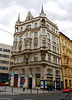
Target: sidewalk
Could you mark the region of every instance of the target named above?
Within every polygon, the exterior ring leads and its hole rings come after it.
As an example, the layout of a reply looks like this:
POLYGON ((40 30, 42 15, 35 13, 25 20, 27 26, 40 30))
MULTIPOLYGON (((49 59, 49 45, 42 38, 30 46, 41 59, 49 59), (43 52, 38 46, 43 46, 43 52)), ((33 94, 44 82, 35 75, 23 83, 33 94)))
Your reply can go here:
POLYGON ((22 87, 18 88, 19 87, 13 87, 13 88, 9 86, 4 87, 6 86, 0 86, 0 92, 7 92, 5 91, 14 93, 19 94, 33 94, 46 93, 62 93, 62 90, 50 91, 48 92, 47 90, 43 90, 39 89, 40 90, 36 90, 32 89, 34 90, 29 89, 25 89, 25 90, 24 92, 22 87))

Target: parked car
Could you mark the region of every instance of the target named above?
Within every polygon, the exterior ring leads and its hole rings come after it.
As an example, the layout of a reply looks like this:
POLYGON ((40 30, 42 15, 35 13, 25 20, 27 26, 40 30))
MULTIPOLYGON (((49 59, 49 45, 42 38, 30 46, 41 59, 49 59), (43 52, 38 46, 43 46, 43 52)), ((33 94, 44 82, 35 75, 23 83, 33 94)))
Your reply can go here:
POLYGON ((5 86, 5 84, 4 83, 0 83, 0 86, 5 86))
POLYGON ((72 100, 72 92, 71 92, 67 94, 64 98, 60 99, 61 100, 72 100))
POLYGON ((68 87, 70 88, 63 89, 63 93, 65 93, 68 92, 66 93, 72 92, 72 87, 68 87))

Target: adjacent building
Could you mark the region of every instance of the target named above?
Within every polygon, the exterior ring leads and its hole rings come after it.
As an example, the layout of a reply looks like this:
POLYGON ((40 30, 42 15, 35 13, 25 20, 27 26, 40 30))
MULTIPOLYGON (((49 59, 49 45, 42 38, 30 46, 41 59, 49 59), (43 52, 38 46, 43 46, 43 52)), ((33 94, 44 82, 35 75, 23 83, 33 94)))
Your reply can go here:
POLYGON ((63 76, 64 88, 71 87, 72 87, 72 41, 65 35, 61 32, 59 32, 60 41, 61 51, 62 67, 62 74, 63 76))
POLYGON ((9 77, 10 79, 9 72, 10 68, 10 64, 13 64, 13 61, 11 57, 12 46, 0 43, 0 82, 3 82, 8 81, 9 77))
POLYGON ((38 87, 43 88, 47 88, 47 82, 49 85, 53 85, 56 89, 61 88, 62 84, 62 70, 61 63, 60 46, 59 39, 58 28, 55 24, 48 19, 47 19, 46 15, 43 10, 43 6, 41 12, 39 15, 39 16, 34 18, 31 13, 30 11, 29 11, 27 16, 25 20, 26 21, 21 22, 20 19, 20 15, 18 16, 18 20, 15 25, 14 41, 13 44, 14 52, 12 56, 13 58, 14 56, 14 65, 11 65, 11 86, 19 87, 25 85, 26 88, 34 88, 38 87), (25 84, 23 83, 22 79, 26 79, 25 84))

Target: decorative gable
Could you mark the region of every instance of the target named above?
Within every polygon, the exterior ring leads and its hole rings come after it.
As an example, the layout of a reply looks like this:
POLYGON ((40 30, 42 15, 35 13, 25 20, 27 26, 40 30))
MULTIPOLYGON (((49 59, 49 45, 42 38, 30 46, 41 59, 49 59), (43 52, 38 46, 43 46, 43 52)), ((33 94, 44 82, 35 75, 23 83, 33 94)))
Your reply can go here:
POLYGON ((33 19, 33 17, 30 11, 29 11, 27 16, 26 19, 27 20, 33 19))

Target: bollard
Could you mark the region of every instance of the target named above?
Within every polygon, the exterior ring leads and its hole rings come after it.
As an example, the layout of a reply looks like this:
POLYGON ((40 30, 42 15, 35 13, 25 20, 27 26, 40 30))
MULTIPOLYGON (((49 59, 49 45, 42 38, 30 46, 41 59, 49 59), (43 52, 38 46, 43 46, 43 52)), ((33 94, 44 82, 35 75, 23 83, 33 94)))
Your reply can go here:
POLYGON ((5 92, 6 90, 6 83, 5 85, 5 92))
POLYGON ((25 91, 25 88, 23 86, 23 91, 25 91))
POLYGON ((12 91, 11 91, 13 94, 13 85, 12 87, 12 91))
POLYGON ((32 93, 32 88, 31 90, 31 95, 32 93))
POLYGON ((43 89, 43 94, 44 92, 44 87, 43 89))
POLYGON ((37 89, 37 95, 38 93, 38 87, 37 89))

